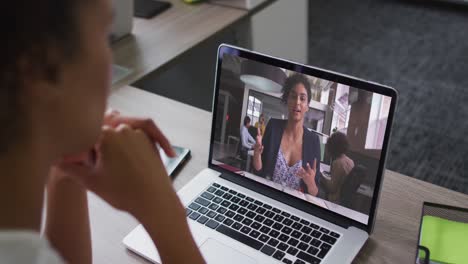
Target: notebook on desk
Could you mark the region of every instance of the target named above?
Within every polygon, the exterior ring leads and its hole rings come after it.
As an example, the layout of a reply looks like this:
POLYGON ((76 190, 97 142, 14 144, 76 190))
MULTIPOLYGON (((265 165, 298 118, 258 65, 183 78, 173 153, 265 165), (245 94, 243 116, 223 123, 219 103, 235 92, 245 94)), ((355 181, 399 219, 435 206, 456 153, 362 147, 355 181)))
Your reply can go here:
MULTIPOLYGON (((385 86, 329 71, 285 60, 227 45, 221 45, 218 50, 214 91, 212 129, 206 168, 177 193, 186 208, 187 220, 194 239, 207 263, 351 263, 373 230, 388 145, 397 96, 395 90, 385 86), (373 192, 363 207, 355 197, 357 190, 347 190, 345 186, 320 186, 321 162, 327 154, 318 137, 319 132, 331 136, 336 130, 345 135, 351 147, 376 165, 366 171, 367 175, 361 175, 367 184, 371 184, 373 192), (261 139, 257 139, 253 152, 243 157, 239 154, 242 140, 229 144, 227 138, 240 138, 241 128, 257 121, 262 112, 267 116, 266 127, 261 139), (295 124, 299 134, 293 137, 300 145, 281 143, 288 125, 295 124), (336 189, 346 189, 351 201, 344 206, 336 189), (313 170, 306 165, 316 165, 313 170), (300 169, 308 170, 305 175, 300 169)), ((124 238, 123 242, 131 250, 153 262, 161 262, 158 253, 144 228, 140 225, 124 238)), ((341 155, 331 161, 331 174, 344 162, 352 164, 341 155)), ((355 157, 353 164, 361 166, 362 161, 355 157)))

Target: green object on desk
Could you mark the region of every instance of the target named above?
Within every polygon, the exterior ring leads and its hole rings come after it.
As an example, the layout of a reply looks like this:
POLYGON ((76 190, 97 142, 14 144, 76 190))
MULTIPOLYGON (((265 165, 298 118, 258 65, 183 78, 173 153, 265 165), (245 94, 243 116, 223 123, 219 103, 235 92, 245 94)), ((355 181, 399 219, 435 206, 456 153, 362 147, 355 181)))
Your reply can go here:
MULTIPOLYGON (((457 264, 462 263, 467 263, 468 257, 468 224, 449 220, 437 217, 427 215, 423 217, 421 232, 420 245, 427 247, 430 253, 430 260, 433 262, 457 264)), ((424 252, 420 251, 419 255, 424 257, 424 252)))
POLYGON ((198 3, 204 1, 202 0, 183 0, 185 3, 192 4, 198 3))

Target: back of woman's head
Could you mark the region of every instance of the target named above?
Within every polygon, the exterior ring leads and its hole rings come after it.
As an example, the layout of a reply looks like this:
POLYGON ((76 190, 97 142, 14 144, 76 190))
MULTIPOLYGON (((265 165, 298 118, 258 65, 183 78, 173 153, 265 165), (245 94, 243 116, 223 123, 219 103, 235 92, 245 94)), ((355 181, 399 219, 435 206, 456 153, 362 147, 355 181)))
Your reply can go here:
POLYGON ((59 65, 65 60, 71 59, 79 49, 75 46, 79 43, 78 11, 83 3, 89 1, 79 0, 9 0, 2 2, 2 14, 0 18, 0 31, 2 38, 0 45, 0 121, 3 125, 0 131, 0 153, 4 152, 11 144, 19 139, 22 133, 21 122, 24 112, 24 106, 21 100, 21 94, 25 84, 25 80, 34 76, 55 82, 59 65))
POLYGON ((338 157, 343 154, 347 154, 346 153, 349 149, 349 143, 345 134, 340 132, 334 132, 328 139, 326 145, 327 149, 333 158, 334 157, 338 157))

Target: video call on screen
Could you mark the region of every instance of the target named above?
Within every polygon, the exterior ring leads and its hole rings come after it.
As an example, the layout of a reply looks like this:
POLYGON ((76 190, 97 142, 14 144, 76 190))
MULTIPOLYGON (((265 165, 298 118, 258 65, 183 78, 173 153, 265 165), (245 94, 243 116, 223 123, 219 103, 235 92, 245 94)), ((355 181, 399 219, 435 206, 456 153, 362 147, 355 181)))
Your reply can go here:
POLYGON ((218 166, 249 178, 360 222, 367 224, 379 165, 391 102, 391 97, 303 74, 232 55, 224 54, 221 65, 216 111, 214 143, 212 147, 212 163, 218 166), (282 139, 286 129, 293 124, 303 124, 303 138, 282 139), (307 162, 311 168, 316 160, 315 175, 307 166, 307 162), (290 145, 283 142, 297 142, 290 145))

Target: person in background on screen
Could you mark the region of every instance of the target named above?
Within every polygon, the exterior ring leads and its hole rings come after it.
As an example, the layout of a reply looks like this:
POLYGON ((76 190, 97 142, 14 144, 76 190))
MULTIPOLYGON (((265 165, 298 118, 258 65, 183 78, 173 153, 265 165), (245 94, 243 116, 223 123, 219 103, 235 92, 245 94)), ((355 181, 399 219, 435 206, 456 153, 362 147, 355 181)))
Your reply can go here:
POLYGON ((288 116, 288 120, 270 119, 266 127, 264 136, 258 135, 254 149, 253 166, 256 171, 256 174, 293 189, 300 190, 314 196, 319 195, 318 181, 320 174, 320 144, 318 135, 304 127, 304 117, 309 108, 309 104, 311 99, 311 89, 309 81, 304 75, 298 74, 294 74, 287 78, 282 90, 282 102, 287 106, 288 116))
POLYGON ((189 231, 184 209, 172 187, 170 180, 154 145, 159 144, 170 157, 175 155, 167 139, 151 120, 122 117, 116 111, 105 116, 107 97, 110 89, 111 55, 108 39, 113 15, 111 0, 18 0, 2 2, 3 13, 0 31, 4 39, 0 44, 0 123, 0 169, 1 173, 0 196, 0 264, 19 263, 49 264, 68 263, 92 263, 90 224, 88 214, 87 190, 91 191, 115 208, 129 213, 142 223, 157 247, 163 263, 204 263, 203 259, 189 231), (46 191, 47 203, 43 204, 46 191))
POLYGON ((266 128, 264 114, 261 114, 259 118, 259 122, 258 120, 255 124, 255 126, 258 130, 258 135, 259 133, 262 137, 264 135, 265 129, 266 128))
POLYGON ((250 128, 251 124, 251 120, 249 116, 245 116, 243 123, 243 125, 240 130, 241 140, 242 145, 241 148, 241 153, 246 155, 246 152, 252 149, 255 143, 255 140, 249 132, 248 129, 250 128))
POLYGON ((346 154, 349 149, 349 143, 345 134, 340 132, 334 132, 328 139, 326 145, 326 151, 330 154, 332 161, 330 171, 330 180, 324 179, 321 180, 321 184, 326 190, 328 194, 328 200, 332 202, 336 203, 340 202, 341 197, 340 196, 342 188, 346 178, 354 167, 354 162, 346 154))

